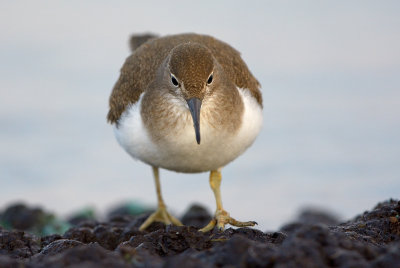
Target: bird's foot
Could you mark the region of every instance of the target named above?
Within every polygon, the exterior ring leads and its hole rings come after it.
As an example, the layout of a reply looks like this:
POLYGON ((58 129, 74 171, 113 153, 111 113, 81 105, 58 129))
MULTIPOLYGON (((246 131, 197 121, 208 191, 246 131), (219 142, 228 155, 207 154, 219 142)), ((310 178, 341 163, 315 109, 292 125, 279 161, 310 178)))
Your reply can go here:
POLYGON ((183 226, 183 224, 176 218, 170 214, 168 212, 165 206, 159 206, 156 211, 149 216, 144 223, 140 226, 139 230, 142 231, 144 230, 154 222, 161 222, 167 225, 172 224, 179 226, 183 226))
POLYGON ((230 216, 228 212, 224 210, 217 210, 215 214, 215 217, 210 221, 208 225, 198 231, 205 232, 207 232, 212 230, 216 225, 221 232, 225 229, 225 225, 228 224, 233 225, 231 226, 242 227, 255 226, 257 223, 254 221, 250 221, 244 222, 238 221, 230 216))

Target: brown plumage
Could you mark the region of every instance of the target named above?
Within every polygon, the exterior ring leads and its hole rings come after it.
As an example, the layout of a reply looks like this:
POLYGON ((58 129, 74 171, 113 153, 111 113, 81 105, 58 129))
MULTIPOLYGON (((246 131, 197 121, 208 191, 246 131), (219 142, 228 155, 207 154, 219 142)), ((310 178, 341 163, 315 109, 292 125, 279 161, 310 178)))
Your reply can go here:
MULTIPOLYGON (((259 83, 253 76, 240 56, 239 52, 227 44, 210 36, 194 34, 182 34, 156 38, 151 38, 134 50, 132 55, 127 58, 121 70, 120 76, 112 91, 109 102, 110 109, 107 118, 109 122, 113 124, 117 122, 121 115, 129 105, 137 102, 141 93, 145 91, 150 87, 156 76, 157 71, 162 64, 177 46, 182 45, 177 52, 180 54, 186 53, 184 43, 198 44, 199 51, 202 51, 205 46, 210 52, 212 57, 214 58, 230 81, 240 88, 247 88, 260 105, 262 104, 262 98, 259 89, 259 83)), ((196 81, 191 81, 194 83, 193 90, 200 87, 195 85, 196 81)), ((196 70, 195 66, 187 72, 192 72, 196 70)), ((176 57, 177 63, 179 65, 179 57, 176 57)))

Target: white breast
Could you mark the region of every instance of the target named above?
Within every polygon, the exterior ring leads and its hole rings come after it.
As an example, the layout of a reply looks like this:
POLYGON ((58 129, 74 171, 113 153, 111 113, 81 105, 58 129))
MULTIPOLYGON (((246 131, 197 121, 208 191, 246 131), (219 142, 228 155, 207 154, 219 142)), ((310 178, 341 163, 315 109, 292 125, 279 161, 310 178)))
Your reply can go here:
MULTIPOLYGON (((262 124, 262 108, 247 89, 238 89, 244 105, 244 111, 240 130, 234 134, 222 131, 218 131, 209 124, 204 117, 200 117, 201 142, 200 146, 196 143, 193 123, 188 115, 189 111, 183 106, 175 110, 182 113, 182 124, 168 135, 163 143, 154 143, 143 123, 140 114, 140 109, 143 93, 138 102, 127 109, 120 119, 118 128, 114 126, 114 132, 119 143, 131 156, 144 162, 150 165, 180 172, 194 173, 215 170, 226 165, 241 154, 253 143, 261 128, 262 124)), ((201 109, 207 109, 207 105, 203 105, 201 109)))

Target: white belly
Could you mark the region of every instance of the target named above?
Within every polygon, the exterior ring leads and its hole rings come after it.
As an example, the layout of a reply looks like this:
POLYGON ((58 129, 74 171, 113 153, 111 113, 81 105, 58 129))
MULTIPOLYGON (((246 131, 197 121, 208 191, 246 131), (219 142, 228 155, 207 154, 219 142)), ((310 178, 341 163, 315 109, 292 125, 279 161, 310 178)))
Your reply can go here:
POLYGON ((248 90, 238 89, 244 105, 244 112, 241 125, 239 131, 234 134, 216 129, 209 125, 205 118, 201 117, 200 120, 201 144, 196 143, 193 123, 190 117, 184 116, 187 120, 180 125, 179 129, 175 129, 172 134, 168 136, 162 144, 153 142, 140 117, 140 107, 143 94, 137 103, 129 108, 124 113, 121 118, 118 128, 114 127, 114 131, 119 144, 133 157, 153 166, 180 172, 194 173, 215 170, 226 165, 241 154, 253 143, 261 128, 262 124, 262 108, 252 96, 248 90))

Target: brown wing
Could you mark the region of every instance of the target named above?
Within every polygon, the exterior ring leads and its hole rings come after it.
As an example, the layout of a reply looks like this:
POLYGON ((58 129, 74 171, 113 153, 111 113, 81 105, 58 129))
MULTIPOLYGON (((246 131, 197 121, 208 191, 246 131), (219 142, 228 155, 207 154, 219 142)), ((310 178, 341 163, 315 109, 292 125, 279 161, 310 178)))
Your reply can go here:
POLYGON ((138 47, 126 60, 120 71, 120 76, 113 89, 109 101, 109 107, 110 107, 107 118, 110 123, 116 123, 122 114, 128 106, 137 102, 142 92, 146 91, 148 86, 154 79, 156 71, 171 49, 181 42, 183 40, 178 36, 172 36, 168 37, 151 39, 138 47))
POLYGON ((121 69, 120 76, 113 89, 109 101, 110 109, 108 113, 107 118, 110 123, 116 123, 122 114, 128 106, 137 102, 142 92, 146 90, 148 86, 154 79, 156 70, 171 50, 177 45, 184 42, 197 42, 202 44, 209 48, 224 70, 229 77, 239 88, 248 88, 261 106, 262 104, 262 97, 259 88, 260 84, 251 73, 237 51, 227 44, 209 36, 193 34, 181 34, 151 39, 144 43, 134 50, 132 55, 127 58, 121 69))

